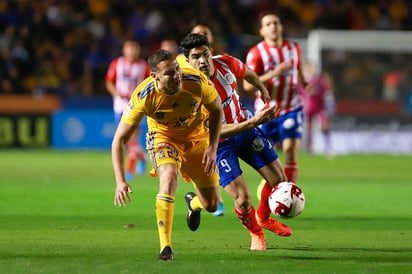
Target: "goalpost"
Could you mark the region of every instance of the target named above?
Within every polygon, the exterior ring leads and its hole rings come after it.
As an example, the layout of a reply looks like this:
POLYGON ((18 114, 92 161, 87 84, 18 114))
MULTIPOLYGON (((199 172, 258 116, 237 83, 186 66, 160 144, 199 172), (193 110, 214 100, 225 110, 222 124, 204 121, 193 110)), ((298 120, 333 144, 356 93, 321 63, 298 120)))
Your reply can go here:
MULTIPOLYGON (((332 146, 335 154, 356 153, 381 153, 412 154, 412 31, 348 31, 314 30, 309 33, 306 46, 307 60, 313 64, 317 70, 328 73, 334 82, 334 89, 337 106, 337 111, 333 120, 332 131, 332 146)), ((322 153, 324 149, 320 136, 316 135, 314 139, 314 146, 315 152, 322 153)))

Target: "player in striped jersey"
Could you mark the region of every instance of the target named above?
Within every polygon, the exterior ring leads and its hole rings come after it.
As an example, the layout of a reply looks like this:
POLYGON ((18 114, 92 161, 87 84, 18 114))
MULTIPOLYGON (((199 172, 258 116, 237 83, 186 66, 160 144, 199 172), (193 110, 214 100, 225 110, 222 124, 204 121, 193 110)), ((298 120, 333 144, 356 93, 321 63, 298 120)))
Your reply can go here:
MULTIPOLYGON (((193 26, 190 33, 194 33, 202 35, 207 37, 210 46, 210 50, 212 54, 215 54, 213 49, 214 37, 212 30, 207 26, 202 24, 195 24, 197 25, 193 26)), ((224 216, 225 215, 225 211, 223 199, 219 202, 219 205, 217 211, 213 212, 213 215, 216 217, 224 216)), ((186 59, 182 53, 183 58, 186 62, 186 59)))
POLYGON ((160 243, 160 253, 159 260, 173 260, 171 236, 174 211, 174 197, 177 187, 178 171, 184 179, 192 182, 198 194, 188 193, 185 198, 188 205, 187 223, 191 230, 196 230, 200 223, 200 210, 204 208, 210 212, 216 211, 220 199, 219 184, 219 176, 216 171, 216 154, 223 115, 220 99, 213 85, 205 75, 189 66, 180 68, 170 51, 158 50, 149 59, 150 72, 151 77, 146 78, 134 91, 117 129, 112 144, 112 159, 116 182, 114 204, 119 206, 126 205, 130 200, 131 187, 126 182, 123 167, 123 154, 124 146, 129 137, 135 130, 145 115, 148 119, 148 127, 147 144, 149 155, 160 182, 159 189, 156 199, 156 213, 160 243))
MULTIPOLYGON (((237 58, 228 55, 212 56, 210 50, 210 46, 206 37, 198 34, 190 34, 181 41, 181 48, 189 64, 205 73, 215 85, 221 99, 224 115, 223 124, 219 143, 217 161, 220 178, 220 184, 229 194, 235 202, 235 211, 240 221, 249 230, 252 240, 250 250, 266 250, 266 243, 262 226, 282 236, 288 236, 292 234, 291 228, 269 217, 263 219, 257 218, 252 202, 249 189, 243 178, 239 162, 239 157, 260 173, 266 179, 274 185, 287 179, 283 168, 271 144, 256 126, 275 117, 276 113, 276 106, 268 108, 252 118, 249 112, 241 106, 236 89, 236 79, 245 79, 262 92, 264 100, 270 100, 267 90, 256 74, 237 58)), ((268 199, 260 202, 268 204, 268 199)))
MULTIPOLYGON (((123 112, 128 102, 133 91, 139 83, 149 76, 150 71, 147 62, 143 59, 139 58, 140 54, 140 46, 136 41, 128 40, 123 44, 122 55, 111 62, 105 77, 106 88, 113 97, 113 107, 116 123, 119 123, 123 112)), ((139 159, 139 163, 145 163, 145 153, 139 139, 140 131, 144 129, 139 128, 133 134, 128 142, 127 149, 128 153, 127 154, 127 171, 126 176, 128 181, 132 180, 135 171, 136 163, 139 159)))
MULTIPOLYGON (((283 27, 279 18, 275 13, 270 12, 260 15, 260 34, 264 39, 249 50, 246 59, 247 65, 258 74, 261 81, 265 83, 272 98, 271 105, 278 105, 280 112, 280 116, 268 123, 262 125, 262 129, 267 136, 276 144, 281 144, 284 155, 284 161, 285 171, 288 181, 296 183, 298 172, 298 161, 297 157, 302 137, 303 123, 303 103, 302 99, 297 92, 297 87, 299 82, 306 88, 310 88, 302 72, 302 60, 300 46, 296 43, 283 39, 283 27)), ((266 183, 262 187, 261 198, 266 200, 274 185, 266 183)), ((261 103, 258 92, 255 102, 255 111, 259 111, 266 106, 261 103)), ((249 90, 254 88, 245 83, 245 89, 249 90)))

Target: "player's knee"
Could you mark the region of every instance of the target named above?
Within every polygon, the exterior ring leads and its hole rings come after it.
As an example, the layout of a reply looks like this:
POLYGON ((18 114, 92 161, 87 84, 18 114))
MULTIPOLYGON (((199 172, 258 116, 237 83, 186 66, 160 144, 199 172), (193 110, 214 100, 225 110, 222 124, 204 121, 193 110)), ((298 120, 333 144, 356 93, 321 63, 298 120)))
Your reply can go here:
POLYGON ((251 200, 244 200, 244 201, 240 203, 236 203, 237 207, 245 211, 248 211, 251 207, 252 205, 251 200))
POLYGON ((241 208, 246 208, 246 209, 250 207, 251 203, 251 197, 250 193, 246 192, 239 192, 232 196, 232 197, 236 205, 241 208))

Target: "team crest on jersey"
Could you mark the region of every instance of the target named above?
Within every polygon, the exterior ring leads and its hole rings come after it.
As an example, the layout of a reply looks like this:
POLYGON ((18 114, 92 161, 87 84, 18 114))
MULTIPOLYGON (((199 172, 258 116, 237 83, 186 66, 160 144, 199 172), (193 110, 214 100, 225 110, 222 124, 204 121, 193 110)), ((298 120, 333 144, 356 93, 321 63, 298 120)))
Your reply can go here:
POLYGON ((231 85, 235 80, 235 78, 232 73, 228 73, 224 75, 225 81, 226 79, 227 84, 231 85))
POLYGON ((165 117, 165 112, 161 111, 159 111, 155 113, 156 118, 160 120, 163 120, 165 117))

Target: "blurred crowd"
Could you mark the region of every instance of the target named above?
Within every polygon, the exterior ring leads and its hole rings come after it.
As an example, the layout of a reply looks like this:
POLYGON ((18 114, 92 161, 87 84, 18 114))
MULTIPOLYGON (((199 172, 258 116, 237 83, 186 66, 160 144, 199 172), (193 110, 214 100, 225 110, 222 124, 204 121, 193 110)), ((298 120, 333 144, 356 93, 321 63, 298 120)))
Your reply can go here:
POLYGON ((142 47, 142 57, 145 58, 157 48, 163 39, 172 39, 179 40, 197 23, 202 23, 211 27, 215 34, 214 48, 219 52, 227 51, 243 60, 249 47, 258 40, 257 29, 258 16, 262 11, 275 10, 280 14, 285 28, 285 37, 305 38, 309 30, 316 29, 361 30, 412 30, 412 1, 402 0, 366 0, 362 1, 348 0, 224 0, 147 0, 143 1, 125 0, 0 0, 0 94, 56 94, 62 96, 82 95, 87 96, 109 95, 104 87, 104 76, 111 60, 121 54, 122 43, 127 39, 136 39, 142 47))

